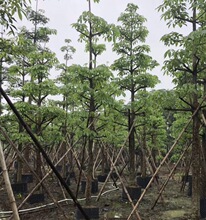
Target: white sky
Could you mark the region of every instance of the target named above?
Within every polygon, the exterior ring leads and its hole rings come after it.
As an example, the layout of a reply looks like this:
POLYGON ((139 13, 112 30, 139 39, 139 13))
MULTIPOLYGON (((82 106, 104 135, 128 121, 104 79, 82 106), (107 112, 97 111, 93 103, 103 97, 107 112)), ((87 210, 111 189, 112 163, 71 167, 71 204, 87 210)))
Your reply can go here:
MULTIPOLYGON (((167 49, 159 39, 165 34, 171 32, 167 27, 165 22, 161 19, 160 21, 161 13, 157 12, 156 8, 161 4, 162 0, 100 0, 100 3, 92 3, 92 11, 94 14, 103 18, 109 23, 115 23, 121 12, 124 12, 128 3, 133 3, 139 6, 138 14, 143 15, 147 20, 145 24, 149 31, 149 33, 146 44, 150 45, 151 51, 150 55, 160 63, 160 66, 154 69, 152 73, 158 76, 161 82, 161 83, 157 85, 155 89, 172 89, 173 85, 169 76, 164 76, 161 70, 163 63, 164 58, 164 53, 167 49)), ((60 47, 64 45, 64 41, 67 37, 72 40, 72 44, 77 50, 70 62, 71 64, 73 63, 84 64, 88 62, 88 55, 84 51, 84 44, 78 42, 78 33, 71 26, 72 23, 75 23, 82 12, 88 10, 88 2, 85 0, 38 0, 38 9, 42 9, 45 10, 45 14, 50 20, 48 27, 52 28, 57 30, 57 35, 51 38, 49 45, 50 49, 56 53, 59 60, 63 63, 63 55, 60 51, 60 47)), ((111 49, 111 45, 108 45, 106 50, 97 61, 101 64, 111 64, 116 57, 115 53, 113 53, 111 49)), ((36 0, 33 0, 33 4, 36 5, 36 0)))

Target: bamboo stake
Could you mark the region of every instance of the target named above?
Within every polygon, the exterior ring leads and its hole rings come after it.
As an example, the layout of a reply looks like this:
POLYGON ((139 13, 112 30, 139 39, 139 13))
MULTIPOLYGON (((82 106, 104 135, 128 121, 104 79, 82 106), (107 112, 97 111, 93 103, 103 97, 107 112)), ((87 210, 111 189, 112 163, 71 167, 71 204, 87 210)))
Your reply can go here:
MULTIPOLYGON (((124 148, 126 143, 133 128, 135 123, 135 120, 133 124, 131 127, 126 139, 125 140, 118 153, 114 162, 113 161, 114 166, 115 166, 124 148)), ((101 195, 106 185, 106 183, 107 183, 110 176, 113 171, 114 167, 113 169, 113 166, 112 166, 108 175, 101 189, 100 190, 99 195, 98 193, 96 201, 99 201, 101 195)))
POLYGON ((162 186, 159 192, 158 196, 151 209, 155 209, 154 208, 156 205, 159 199, 162 194, 162 193, 167 185, 174 172, 182 159, 185 154, 190 146, 191 146, 192 143, 190 143, 184 150, 180 157, 179 158, 177 162, 170 172, 170 174, 169 174, 167 179, 162 186))
POLYGON ((147 191, 154 179, 156 175, 159 171, 162 166, 165 162, 170 154, 177 144, 185 131, 187 129, 193 118, 197 113, 199 111, 200 107, 205 99, 206 99, 206 95, 204 98, 192 115, 188 121, 185 126, 182 130, 172 146, 171 147, 168 152, 165 156, 161 162, 159 166, 155 172, 153 176, 144 190, 141 195, 134 208, 128 217, 127 220, 129 220, 134 212, 136 208, 138 208, 139 205, 141 200, 142 200, 147 191))
MULTIPOLYGON (((146 161, 152 174, 153 175, 154 175, 154 171, 147 157, 146 156, 146 161)), ((160 185, 157 178, 155 178, 155 183, 157 186, 158 192, 160 189, 160 185)), ((161 194, 161 199, 164 204, 164 199, 162 195, 161 194)), ((153 158, 152 157, 152 159, 153 159, 153 158)))
POLYGON ((20 220, 20 219, 16 203, 15 199, 11 185, 7 169, 5 160, 4 156, 3 149, 1 141, 0 142, 0 160, 2 168, 3 173, 3 177, 4 179, 7 192, 11 206, 13 213, 14 220, 20 220))
MULTIPOLYGON (((130 203, 132 207, 133 209, 134 207, 134 205, 132 200, 128 192, 122 179, 120 174, 119 173, 118 169, 117 168, 114 164, 109 154, 108 156, 109 158, 112 166, 115 170, 116 174, 117 174, 120 181, 122 185, 123 189, 125 192, 130 203)), ((135 210, 135 213, 138 220, 141 220, 141 218, 137 210, 135 210)))
POLYGON ((81 205, 77 200, 70 188, 66 183, 62 177, 56 169, 56 168, 47 154, 36 137, 33 133, 30 128, 27 124, 23 119, 20 114, 17 110, 13 103, 12 103, 10 99, 7 95, 2 87, 0 85, 0 92, 1 94, 7 102, 10 107, 18 119, 19 121, 27 132, 35 144, 35 145, 41 153, 45 160, 61 183, 64 187, 65 189, 71 197, 73 201, 81 212, 85 219, 89 220, 89 218, 85 212, 81 205))
MULTIPOLYGON (((21 153, 15 145, 11 140, 7 134, 2 128, 1 126, 0 129, 0 130, 3 135, 8 142, 11 146, 16 152, 16 153, 22 161, 26 164, 29 169, 34 175, 37 179, 38 181, 42 181, 41 180, 34 170, 31 167, 27 161, 22 155, 21 153)), ((50 192, 47 188, 43 183, 41 183, 44 189, 52 200, 57 207, 60 208, 63 213, 64 213, 64 211, 57 201, 54 198, 50 192)), ((20 209, 27 200, 32 194, 35 191, 30 192, 29 194, 23 201, 19 206, 18 209, 20 209)), ((67 218, 65 214, 63 215, 67 218)))
POLYGON ((204 123, 206 127, 206 120, 204 114, 202 113, 201 115, 204 123))
MULTIPOLYGON (((154 159, 152 155, 151 150, 148 148, 144 149, 144 148, 141 149, 146 152, 144 153, 146 162, 147 163, 152 174, 153 176, 155 171, 157 169, 156 165, 154 161, 154 159), (146 156, 148 153, 151 159, 151 165, 148 158, 147 156, 146 156)), ((157 186, 158 192, 160 189, 160 185, 156 176, 155 181, 155 182, 157 186)), ((138 136, 136 129, 135 130, 135 134, 137 139, 139 139, 138 136)), ((164 200, 162 196, 161 197, 161 198, 164 203, 164 200)))
MULTIPOLYGON (((19 208, 23 205, 30 195, 42 184, 47 177, 51 174, 53 170, 51 168, 46 175, 41 179, 39 179, 39 181, 34 187, 31 191, 29 195, 27 196, 26 197, 22 203, 20 204, 19 208)), ((63 159, 66 153, 67 155, 68 151, 67 151, 59 160, 54 166, 57 166, 63 159)))

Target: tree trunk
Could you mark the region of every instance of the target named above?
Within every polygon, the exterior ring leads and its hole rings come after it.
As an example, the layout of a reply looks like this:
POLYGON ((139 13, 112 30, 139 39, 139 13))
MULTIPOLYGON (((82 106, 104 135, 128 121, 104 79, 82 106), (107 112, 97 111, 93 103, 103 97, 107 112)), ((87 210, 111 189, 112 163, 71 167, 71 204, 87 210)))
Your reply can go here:
MULTIPOLYGON (((31 151, 30 146, 26 146, 24 150, 24 158, 26 158, 28 163, 31 164, 31 158, 30 160, 31 155, 31 151)), ((22 170, 23 168, 23 173, 27 173, 31 171, 30 170, 27 165, 23 163, 23 166, 22 170)))
POLYGON ((93 139, 91 138, 89 138, 88 145, 88 155, 89 159, 88 162, 86 178, 87 178, 86 181, 86 187, 85 194, 86 200, 86 204, 89 205, 91 201, 91 190, 92 184, 93 168, 93 151, 92 153, 93 145, 93 139))
MULTIPOLYGON (((37 150, 36 153, 36 172, 39 178, 42 179, 43 175, 42 174, 42 170, 41 166, 42 168, 42 163, 41 154, 39 150, 37 150)), ((38 180, 37 181, 38 183, 38 180)))
POLYGON ((146 177, 146 128, 144 124, 143 129, 143 135, 142 148, 142 152, 141 157, 142 155, 141 162, 141 169, 142 177, 146 177))
MULTIPOLYGON (((193 132, 192 157, 192 198, 193 206, 192 206, 194 218, 196 219, 200 219, 200 164, 201 166, 200 159, 200 153, 201 149, 200 146, 199 133, 200 127, 199 114, 197 111, 197 113, 193 118, 193 132)), ((198 91, 197 86, 198 86, 197 81, 197 63, 196 48, 194 44, 192 61, 193 71, 193 85, 195 89, 193 95, 193 111, 195 111, 198 107, 198 94, 197 96, 198 91)), ((196 10, 196 6, 194 6, 193 11, 193 32, 197 31, 196 22, 197 17, 196 10)), ((195 4, 196 0, 194 0, 195 4)))
POLYGON ((201 147, 202 156, 201 159, 201 169, 200 174, 201 172, 200 181, 200 197, 201 199, 206 198, 206 190, 205 192, 206 186, 206 128, 204 125, 203 131, 201 147))
POLYGON ((192 188, 193 214, 195 218, 195 219, 199 219, 200 213, 200 150, 199 133, 200 125, 198 117, 198 114, 194 116, 193 123, 193 135, 192 154, 192 188))
POLYGON ((134 111, 129 112, 131 111, 128 108, 128 132, 130 132, 129 139, 129 167, 130 179, 129 179, 132 185, 135 181, 135 129, 133 125, 135 121, 135 115, 134 111))

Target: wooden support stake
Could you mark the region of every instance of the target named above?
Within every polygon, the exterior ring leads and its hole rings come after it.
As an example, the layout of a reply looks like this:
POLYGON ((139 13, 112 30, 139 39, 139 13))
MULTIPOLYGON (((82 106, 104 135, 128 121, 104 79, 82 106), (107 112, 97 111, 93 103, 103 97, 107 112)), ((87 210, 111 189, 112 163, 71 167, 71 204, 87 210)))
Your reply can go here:
POLYGON ((0 160, 3 173, 3 176, 7 192, 11 206, 13 213, 14 220, 20 220, 20 219, 16 203, 15 199, 11 185, 7 169, 5 160, 4 156, 3 149, 1 141, 0 142, 0 160))
MULTIPOLYGON (((120 181, 122 185, 123 189, 125 192, 130 203, 133 208, 134 208, 134 205, 132 200, 128 192, 122 179, 120 175, 118 170, 114 164, 111 157, 110 156, 109 154, 108 156, 109 158, 112 166, 115 170, 116 174, 117 174, 120 181)), ((137 210, 135 210, 135 213, 138 220, 141 220, 141 218, 137 210)))
POLYGON ((74 203, 78 208, 81 212, 83 216, 84 216, 86 220, 89 220, 89 218, 82 207, 78 201, 75 197, 69 186, 66 183, 62 177, 56 169, 55 165, 54 165, 49 157, 36 137, 33 133, 31 129, 23 119, 20 114, 17 110, 13 103, 11 101, 7 94, 6 94, 4 90, 0 85, 0 92, 1 94, 7 102, 10 107, 18 119, 21 124, 27 132, 35 144, 35 145, 41 153, 44 158, 56 176, 59 180, 62 185, 63 185, 65 189, 71 197, 74 203))
MULTIPOLYGON (((11 140, 8 135, 4 130, 1 125, 0 127, 0 131, 5 138, 11 146, 16 152, 16 153, 20 159, 24 162, 35 177, 38 181, 42 181, 41 180, 34 170, 31 167, 27 161, 22 155, 21 153, 15 145, 11 140)), ((64 215, 67 220, 68 218, 64 213, 64 211, 60 205, 52 195, 45 185, 42 183, 41 182, 42 186, 54 203, 59 209, 60 207, 60 209, 64 215)), ((30 192, 27 196, 18 207, 19 210, 27 200, 33 193, 35 191, 31 191, 33 192, 30 192)), ((8 219, 9 220, 12 218, 8 219)))
POLYGON ((199 110, 203 102, 206 98, 206 95, 204 98, 192 115, 188 121, 185 126, 182 130, 172 146, 171 147, 161 162, 159 166, 155 172, 153 176, 144 190, 141 195, 134 208, 128 217, 127 220, 131 220, 130 219, 135 210, 136 209, 137 209, 140 203, 147 191, 154 179, 157 174, 162 166, 165 162, 170 154, 173 150, 179 141, 186 129, 187 129, 193 118, 197 113, 199 110))
POLYGON ((170 174, 169 174, 167 179, 162 186, 159 192, 158 196, 151 209, 155 209, 154 208, 156 205, 159 199, 162 194, 162 193, 167 185, 174 172, 182 159, 185 154, 190 146, 191 146, 192 143, 190 143, 184 150, 183 152, 174 166, 170 172, 170 174))
MULTIPOLYGON (((115 166, 123 150, 128 139, 133 128, 135 124, 135 120, 133 124, 131 127, 126 139, 125 140, 116 157, 115 161, 113 162, 114 166, 115 166)), ((112 166, 108 175, 101 189, 100 190, 100 191, 97 197, 96 201, 99 201, 101 195, 106 185, 106 183, 107 183, 110 176, 113 171, 114 167, 113 169, 113 166, 112 166)))

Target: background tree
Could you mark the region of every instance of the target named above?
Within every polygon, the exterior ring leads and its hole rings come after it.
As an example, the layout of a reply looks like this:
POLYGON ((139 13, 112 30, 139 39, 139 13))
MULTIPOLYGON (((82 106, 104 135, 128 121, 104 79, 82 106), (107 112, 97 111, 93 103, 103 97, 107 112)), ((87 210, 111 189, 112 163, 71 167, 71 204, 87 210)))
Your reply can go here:
POLYGON ((130 132, 129 139, 129 162, 130 178, 133 183, 135 179, 135 160, 134 162, 136 145, 135 142, 135 126, 133 126, 135 122, 137 113, 139 109, 135 109, 134 102, 135 104, 135 94, 139 91, 148 87, 154 87, 158 81, 157 77, 152 75, 147 72, 148 70, 152 70, 158 63, 149 56, 148 54, 150 50, 148 45, 144 45, 148 32, 145 26, 143 25, 146 20, 145 18, 137 13, 138 6, 132 4, 128 4, 126 9, 124 13, 122 13, 117 21, 121 23, 118 27, 119 31, 119 36, 117 41, 114 45, 114 51, 121 57, 115 61, 114 60, 113 69, 116 70, 118 75, 117 82, 121 89, 130 93, 130 102, 128 105, 128 132, 130 132))
MULTIPOLYGON (((42 135, 42 130, 44 126, 49 124, 50 121, 54 116, 50 107, 46 105, 46 99, 49 95, 53 95, 57 93, 57 90, 53 80, 49 78, 49 71, 57 62, 55 54, 45 47, 45 43, 49 40, 49 34, 54 33, 49 29, 42 27, 37 28, 37 24, 43 24, 44 26, 47 20, 41 13, 37 12, 35 17, 35 12, 29 9, 28 13, 28 17, 32 21, 36 18, 34 31, 30 31, 23 27, 18 36, 17 43, 15 47, 15 52, 12 57, 14 62, 9 69, 9 85, 10 95, 17 100, 16 104, 21 113, 24 115, 29 125, 33 128, 35 133, 40 136, 42 135), (44 106, 41 104, 44 103, 44 106)), ((21 181, 21 169, 22 171, 21 161, 19 161, 17 180, 21 181)), ((18 134, 23 137, 25 136, 23 127, 20 123, 17 133, 18 134)), ((20 152, 23 148, 23 143, 21 138, 17 138, 20 152)), ((29 158, 31 152, 27 144, 28 149, 24 151, 27 158, 29 158)), ((37 163, 36 170, 40 172, 41 165, 37 163)), ((37 161, 40 161, 40 154, 38 153, 38 157, 37 161)))
POLYGON ((109 83, 112 75, 107 66, 103 65, 96 66, 96 61, 97 55, 101 54, 105 48, 96 46, 99 39, 112 40, 113 29, 114 30, 113 26, 108 24, 104 19, 94 15, 91 11, 91 4, 90 0, 89 1, 89 10, 82 13, 77 22, 73 26, 80 34, 79 40, 85 42, 86 48, 88 52, 89 56, 89 60, 88 67, 73 66, 73 73, 78 81, 78 87, 80 87, 81 91, 79 98, 82 101, 83 107, 87 113, 86 119, 85 138, 86 136, 87 150, 89 159, 87 167, 87 175, 86 194, 87 202, 88 204, 91 197, 91 187, 93 168, 93 149, 97 126, 96 128, 99 113, 99 109, 111 95, 113 89, 110 87, 111 90, 108 89, 109 83))
POLYGON ((16 22, 15 15, 17 14, 20 19, 22 19, 23 15, 27 14, 25 12, 25 11, 28 6, 31 2, 30 0, 12 0, 8 1, 6 0, 2 0, 0 6, 0 21, 1 25, 5 26, 8 30, 8 28, 10 29, 12 33, 14 33, 14 29, 16 29, 15 25, 13 24, 16 22))
MULTIPOLYGON (((165 61, 165 68, 166 73, 170 74, 174 77, 174 81, 180 94, 180 99, 185 103, 192 113, 197 109, 202 100, 203 96, 202 92, 203 88, 198 82, 201 80, 206 68, 205 61, 205 54, 202 49, 205 47, 205 12, 204 7, 206 6, 204 1, 194 0, 189 2, 184 0, 179 1, 175 5, 173 1, 165 0, 162 5, 159 6, 159 10, 163 13, 162 16, 167 22, 168 26, 180 27, 191 24, 192 32, 187 36, 183 36, 183 34, 177 32, 173 32, 167 35, 163 36, 162 40, 164 41, 167 46, 179 46, 178 50, 171 49, 166 52, 165 57, 169 59, 165 61)), ((199 219, 200 213, 200 197, 202 197, 200 193, 201 180, 200 175, 202 173, 206 173, 201 171, 201 147, 199 135, 200 133, 200 111, 193 117, 192 141, 192 188, 193 210, 194 219, 199 219)))
MULTIPOLYGON (((144 90, 140 91, 136 94, 136 101, 135 105, 136 109, 140 109, 144 114, 139 114, 138 118, 138 122, 136 126, 136 129, 138 136, 137 140, 141 151, 142 147, 145 154, 145 157, 151 158, 151 164, 155 170, 155 168, 160 160, 161 155, 166 153, 166 145, 167 135, 166 130, 167 120, 164 115, 163 101, 166 98, 165 95, 161 94, 161 91, 151 91, 149 92, 144 90)), ((146 161, 142 160, 142 165, 141 170, 142 174, 146 175, 146 161)))

